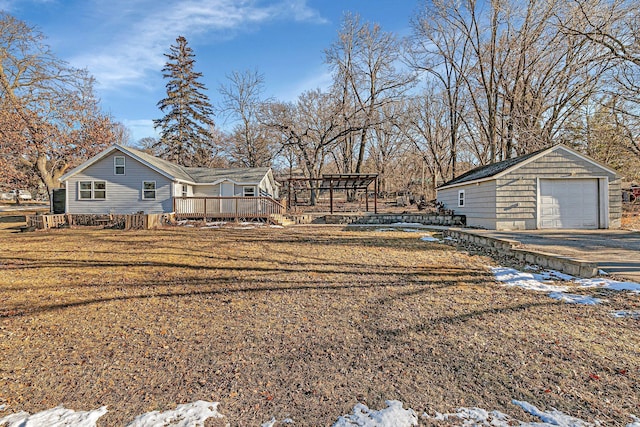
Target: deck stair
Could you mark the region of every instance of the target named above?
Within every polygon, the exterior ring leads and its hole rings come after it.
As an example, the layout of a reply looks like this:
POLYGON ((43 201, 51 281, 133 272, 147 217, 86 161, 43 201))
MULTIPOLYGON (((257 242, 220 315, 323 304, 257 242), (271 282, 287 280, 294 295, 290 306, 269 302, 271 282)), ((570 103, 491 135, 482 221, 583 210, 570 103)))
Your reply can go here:
POLYGON ((288 215, 276 213, 272 213, 269 218, 271 222, 277 225, 284 226, 284 227, 289 226, 295 224, 295 220, 294 222, 288 215))

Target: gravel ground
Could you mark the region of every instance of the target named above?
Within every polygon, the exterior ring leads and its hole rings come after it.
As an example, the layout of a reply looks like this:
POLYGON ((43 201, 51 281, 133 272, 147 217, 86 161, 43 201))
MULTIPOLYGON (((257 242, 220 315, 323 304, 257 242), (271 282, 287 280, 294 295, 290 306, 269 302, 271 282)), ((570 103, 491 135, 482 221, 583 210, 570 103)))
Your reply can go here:
POLYGON ((510 400, 525 400, 545 410, 554 407, 573 416, 610 425, 627 425, 630 414, 640 414, 640 320, 612 317, 612 310, 640 310, 639 295, 583 290, 607 299, 607 304, 586 307, 566 304, 537 293, 498 286, 486 267, 495 261, 457 251, 450 246, 420 241, 416 232, 345 231, 337 227, 234 229, 201 229, 180 227, 150 231, 72 229, 30 233, 11 233, 6 223, 0 225, 0 272, 0 402, 8 406, 5 413, 23 410, 33 413, 61 404, 79 411, 108 405, 109 412, 99 420, 98 426, 122 426, 139 414, 197 400, 219 401, 224 418, 206 425, 257 426, 271 419, 291 418, 299 426, 328 426, 360 401, 376 409, 385 407, 384 400, 398 399, 419 413, 451 412, 462 405, 496 409, 523 420, 531 419, 510 400))

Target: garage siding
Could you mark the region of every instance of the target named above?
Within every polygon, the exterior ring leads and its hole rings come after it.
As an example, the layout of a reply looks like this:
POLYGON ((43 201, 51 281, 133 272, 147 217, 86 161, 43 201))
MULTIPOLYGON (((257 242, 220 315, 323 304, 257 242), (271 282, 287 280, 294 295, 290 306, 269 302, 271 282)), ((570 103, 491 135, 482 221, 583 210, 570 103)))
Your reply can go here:
POLYGON ((446 189, 438 190, 438 200, 444 204, 446 209, 454 210, 456 214, 467 215, 467 226, 493 229, 496 225, 496 184, 494 180, 485 182, 446 189), (465 207, 458 207, 458 194, 459 190, 465 190, 465 207))
MULTIPOLYGON (((608 227, 619 228, 622 212, 621 181, 617 175, 562 146, 556 146, 534 160, 526 161, 520 164, 514 164, 513 170, 503 175, 496 172, 497 178, 483 177, 484 181, 465 183, 459 183, 447 188, 438 189, 438 200, 444 203, 446 208, 467 216, 467 225, 494 229, 512 230, 535 229, 539 228, 538 213, 538 181, 546 179, 560 179, 599 178, 599 185, 608 182, 608 191, 599 194, 608 194, 608 227), (467 202, 465 208, 457 207, 458 190, 465 190, 467 202)), ((599 227, 606 223, 602 220, 599 227)))

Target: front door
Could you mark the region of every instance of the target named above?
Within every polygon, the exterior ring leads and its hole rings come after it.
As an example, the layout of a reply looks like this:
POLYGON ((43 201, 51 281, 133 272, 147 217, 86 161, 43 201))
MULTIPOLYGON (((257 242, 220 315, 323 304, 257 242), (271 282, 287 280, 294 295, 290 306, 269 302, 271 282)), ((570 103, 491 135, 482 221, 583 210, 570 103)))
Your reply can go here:
MULTIPOLYGON (((234 183, 225 181, 221 183, 221 188, 220 193, 221 197, 234 197, 234 183)), ((221 199, 221 213, 235 213, 234 210, 235 205, 233 199, 221 199)))

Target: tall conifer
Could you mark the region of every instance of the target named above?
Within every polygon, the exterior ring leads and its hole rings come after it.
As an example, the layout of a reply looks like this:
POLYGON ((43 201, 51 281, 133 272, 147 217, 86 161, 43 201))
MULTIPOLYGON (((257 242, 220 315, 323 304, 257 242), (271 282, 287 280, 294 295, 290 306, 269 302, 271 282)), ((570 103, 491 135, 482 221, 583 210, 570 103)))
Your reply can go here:
POLYGON ((183 36, 179 36, 176 40, 177 44, 170 47, 170 52, 164 55, 169 59, 162 70, 164 78, 169 79, 166 86, 167 97, 158 102, 158 106, 162 112, 166 113, 163 118, 154 120, 154 125, 156 129, 160 128, 161 136, 154 148, 163 158, 185 166, 200 166, 206 159, 202 159, 202 152, 211 152, 212 139, 211 130, 214 126, 212 106, 207 95, 203 93, 207 88, 198 80, 203 74, 194 71, 195 55, 183 36))

